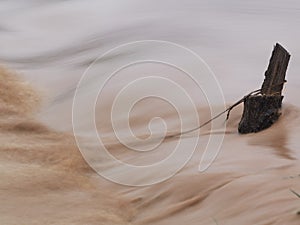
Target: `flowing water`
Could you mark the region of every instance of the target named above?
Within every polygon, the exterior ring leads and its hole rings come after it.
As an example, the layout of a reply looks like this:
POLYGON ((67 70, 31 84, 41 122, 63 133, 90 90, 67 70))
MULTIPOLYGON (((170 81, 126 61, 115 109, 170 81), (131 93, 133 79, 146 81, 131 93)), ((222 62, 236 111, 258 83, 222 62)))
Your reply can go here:
MULTIPOLYGON (((86 1, 71 0, 65 1, 5 0, 0 2, 0 60, 3 67, 0 71, 0 168, 0 224, 172 224, 279 224, 299 224, 300 200, 290 190, 300 191, 299 139, 300 131, 299 77, 300 67, 299 44, 300 4, 297 0, 277 1, 223 1, 219 0, 205 1, 188 0, 183 2, 166 0, 157 2, 129 0, 119 2, 90 0, 86 1), (151 39, 174 42, 190 49, 196 53, 210 66, 222 88, 226 103, 231 104, 249 92, 260 87, 273 45, 278 42, 288 49, 292 56, 288 70, 282 115, 275 125, 257 134, 239 135, 236 130, 242 113, 242 106, 235 108, 230 114, 220 152, 212 165, 204 172, 198 172, 200 160, 211 136, 218 136, 222 131, 213 129, 209 126, 196 133, 185 136, 184 140, 188 145, 201 136, 192 158, 175 176, 161 183, 142 187, 118 185, 99 176, 84 160, 76 144, 72 129, 72 102, 78 82, 89 65, 99 56, 118 45, 134 41, 151 39)), ((100 100, 95 103, 96 126, 108 149, 115 157, 130 164, 147 165, 163 159, 171 153, 178 139, 174 138, 163 142, 155 152, 139 152, 129 151, 115 138, 110 119, 110 112, 114 97, 128 81, 139 78, 144 73, 149 76, 163 72, 164 76, 175 80, 191 93, 202 123, 211 117, 205 96, 177 72, 162 66, 147 65, 126 70, 121 76, 111 80, 100 100)), ((93 135, 86 104, 90 94, 96 92, 111 68, 118 64, 124 64, 128 59, 145 56, 154 49, 145 47, 130 49, 104 57, 91 69, 91 78, 82 89, 86 95, 80 96, 79 101, 82 105, 79 116, 78 128, 85 142, 93 135)), ((175 133, 180 125, 177 113, 171 105, 154 97, 137 103, 130 114, 129 123, 132 130, 120 129, 120 136, 132 142, 130 131, 143 139, 149 136, 148 124, 152 117, 162 117, 168 126, 167 132, 175 133)), ((186 106, 186 102, 179 101, 177 107, 184 109, 183 115, 189 128, 195 127, 191 120, 192 109, 186 106)), ((140 177, 133 177, 117 167, 112 170, 107 164, 109 172, 122 175, 123 179, 139 182, 140 177)), ((145 174, 144 179, 149 181, 163 171, 145 174)), ((121 113, 114 117, 114 121, 124 121, 126 115, 121 113)), ((170 169, 179 162, 175 160, 168 163, 170 169)), ((96 143, 88 142, 90 149, 96 149, 96 143)), ((168 94, 169 90, 162 88, 162 93, 168 94)))

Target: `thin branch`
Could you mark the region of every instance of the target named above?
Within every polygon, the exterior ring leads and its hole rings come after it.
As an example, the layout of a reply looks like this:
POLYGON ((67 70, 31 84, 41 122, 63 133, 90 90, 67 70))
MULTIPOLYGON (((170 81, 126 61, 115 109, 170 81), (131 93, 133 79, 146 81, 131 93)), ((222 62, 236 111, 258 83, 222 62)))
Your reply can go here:
POLYGON ((299 194, 295 191, 291 189, 289 190, 294 194, 299 198, 300 198, 300 194, 299 194))

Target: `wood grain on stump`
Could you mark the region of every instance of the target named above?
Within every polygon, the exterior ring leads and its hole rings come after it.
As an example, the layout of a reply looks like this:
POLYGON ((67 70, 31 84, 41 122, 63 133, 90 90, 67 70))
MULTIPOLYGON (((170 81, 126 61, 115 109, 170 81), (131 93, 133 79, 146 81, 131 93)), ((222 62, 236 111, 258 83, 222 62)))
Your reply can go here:
POLYGON ((282 93, 283 86, 285 81, 285 77, 290 57, 290 55, 281 45, 277 43, 274 48, 269 64, 267 71, 265 73, 265 78, 261 90, 261 95, 247 97, 244 101, 244 109, 241 121, 240 120, 238 131, 242 134, 250 133, 254 132, 258 132, 269 127, 276 122, 281 114, 281 107, 283 98, 282 93))

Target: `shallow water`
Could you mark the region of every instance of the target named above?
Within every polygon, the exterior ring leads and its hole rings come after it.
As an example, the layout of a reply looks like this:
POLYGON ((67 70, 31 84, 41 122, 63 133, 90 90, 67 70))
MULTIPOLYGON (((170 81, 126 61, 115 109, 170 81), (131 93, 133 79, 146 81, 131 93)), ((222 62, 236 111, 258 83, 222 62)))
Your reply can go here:
MULTIPOLYGON (((155 4, 149 1, 124 1, 116 3, 109 1, 7 1, 0 2, 0 62, 18 73, 23 83, 5 70, 0 70, 1 86, 1 113, 0 117, 1 145, 0 199, 3 204, 0 208, 0 224, 211 224, 299 224, 299 217, 295 214, 300 208, 300 202, 290 189, 300 192, 299 171, 299 149, 300 115, 298 98, 300 81, 299 76, 299 42, 300 4, 296 1, 255 1, 247 2, 233 1, 192 1, 178 2, 166 0, 155 4), (174 177, 161 183, 144 187, 130 187, 115 184, 104 179, 89 168, 82 157, 72 134, 72 104, 75 91, 82 74, 94 59, 112 48, 125 43, 146 39, 154 39, 174 42, 190 49, 199 55, 213 71, 223 91, 226 103, 231 104, 249 92, 260 87, 273 44, 279 42, 290 51, 292 57, 289 65, 282 117, 274 126, 258 134, 237 135, 237 127, 242 111, 242 105, 233 111, 228 122, 220 153, 214 163, 203 174, 198 171, 199 163, 210 137, 218 136, 222 131, 209 126, 183 138, 188 144, 201 137, 192 158, 174 177), (35 92, 29 85, 34 85, 35 92)), ((211 117, 205 96, 184 76, 171 68, 151 64, 126 70, 105 87, 103 95, 95 104, 96 126, 105 145, 111 154, 124 162, 136 165, 147 165, 164 159, 171 153, 178 140, 177 138, 164 141, 155 151, 147 152, 130 151, 116 139, 110 120, 110 113, 114 97, 127 83, 142 76, 160 75, 174 80, 188 90, 194 102, 202 123, 211 117)), ((150 127, 159 137, 162 129, 158 120, 148 127, 149 120, 154 117, 163 118, 167 125, 169 133, 177 132, 180 126, 178 115, 172 106, 158 99, 152 98, 137 103, 128 118, 122 111, 114 117, 114 121, 124 121, 128 119, 133 133, 142 138, 148 138, 150 127)), ((143 58, 155 50, 145 47, 135 47, 103 57, 90 71, 91 79, 85 85, 79 100, 83 105, 78 126, 85 141, 92 137, 93 129, 88 122, 90 111, 85 110, 90 95, 98 90, 112 67, 126 63, 130 59, 143 58)), ((121 174, 125 180, 136 182, 151 180, 160 173, 166 173, 177 164, 179 159, 174 159, 164 171, 150 172, 141 177, 133 177, 120 167, 113 167, 100 156, 101 166, 109 173, 121 174)), ((183 112, 184 123, 190 128, 194 127, 191 108, 182 100, 176 103, 183 112)), ((118 133, 130 143, 137 144, 129 131, 122 122, 118 133)), ((170 58, 182 57, 182 65, 191 65, 187 59, 178 55, 169 55, 170 58)), ((98 143, 88 142, 88 146, 93 150, 97 148, 98 143)), ((161 88, 162 93, 167 94, 170 90, 161 88)), ((162 51, 160 56, 170 53, 162 51)), ((142 143, 137 147, 148 147, 142 143)))

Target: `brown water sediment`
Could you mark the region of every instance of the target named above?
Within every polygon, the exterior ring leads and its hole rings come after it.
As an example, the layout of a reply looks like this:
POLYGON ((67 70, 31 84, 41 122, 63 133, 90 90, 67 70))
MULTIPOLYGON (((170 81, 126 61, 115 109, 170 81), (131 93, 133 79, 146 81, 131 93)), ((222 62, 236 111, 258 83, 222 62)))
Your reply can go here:
MULTIPOLYGON (((262 224, 299 224, 300 219, 296 212, 300 205, 299 199, 290 190, 300 191, 299 141, 300 113, 297 107, 285 104, 283 108, 283 114, 278 122, 270 128, 257 134, 240 135, 235 131, 241 115, 242 106, 233 111, 227 125, 227 130, 220 154, 217 159, 207 171, 200 173, 198 167, 202 152, 210 134, 218 136, 218 132, 211 131, 209 127, 201 131, 201 140, 191 161, 178 173, 173 178, 158 184, 141 188, 116 185, 101 178, 85 163, 76 145, 72 135, 55 131, 36 121, 33 112, 40 101, 38 96, 28 84, 22 82, 2 68, 0 75, 2 85, 6 85, 1 97, 0 138, 0 167, 0 195, 1 201, 0 214, 1 224, 162 224, 262 224)), ((130 162, 138 161, 148 163, 148 158, 141 155, 133 155, 122 150, 122 146, 110 139, 106 145, 111 147, 112 152, 119 154, 121 158, 130 162)), ((137 131, 148 122, 148 116, 143 117, 144 110, 142 106, 134 113, 131 125, 137 131)), ((177 127, 176 115, 165 111, 165 107, 158 107, 161 114, 173 127, 177 127)), ((166 154, 174 139, 161 145, 162 155, 166 154)), ((198 108, 204 120, 210 117, 208 109, 198 108)), ((191 134, 190 139, 195 138, 191 134)))
POLYGON ((69 134, 54 131, 34 119, 34 112, 37 108, 40 101, 38 95, 28 83, 21 81, 12 73, 2 68, 0 72, 1 88, 0 105, 1 109, 0 118, 0 198, 1 205, 0 210, 0 224, 6 225, 19 224, 115 224, 129 224, 131 214, 130 207, 124 208, 126 201, 116 196, 116 194, 102 188, 91 178, 92 171, 83 159, 75 143, 74 137, 69 134))

